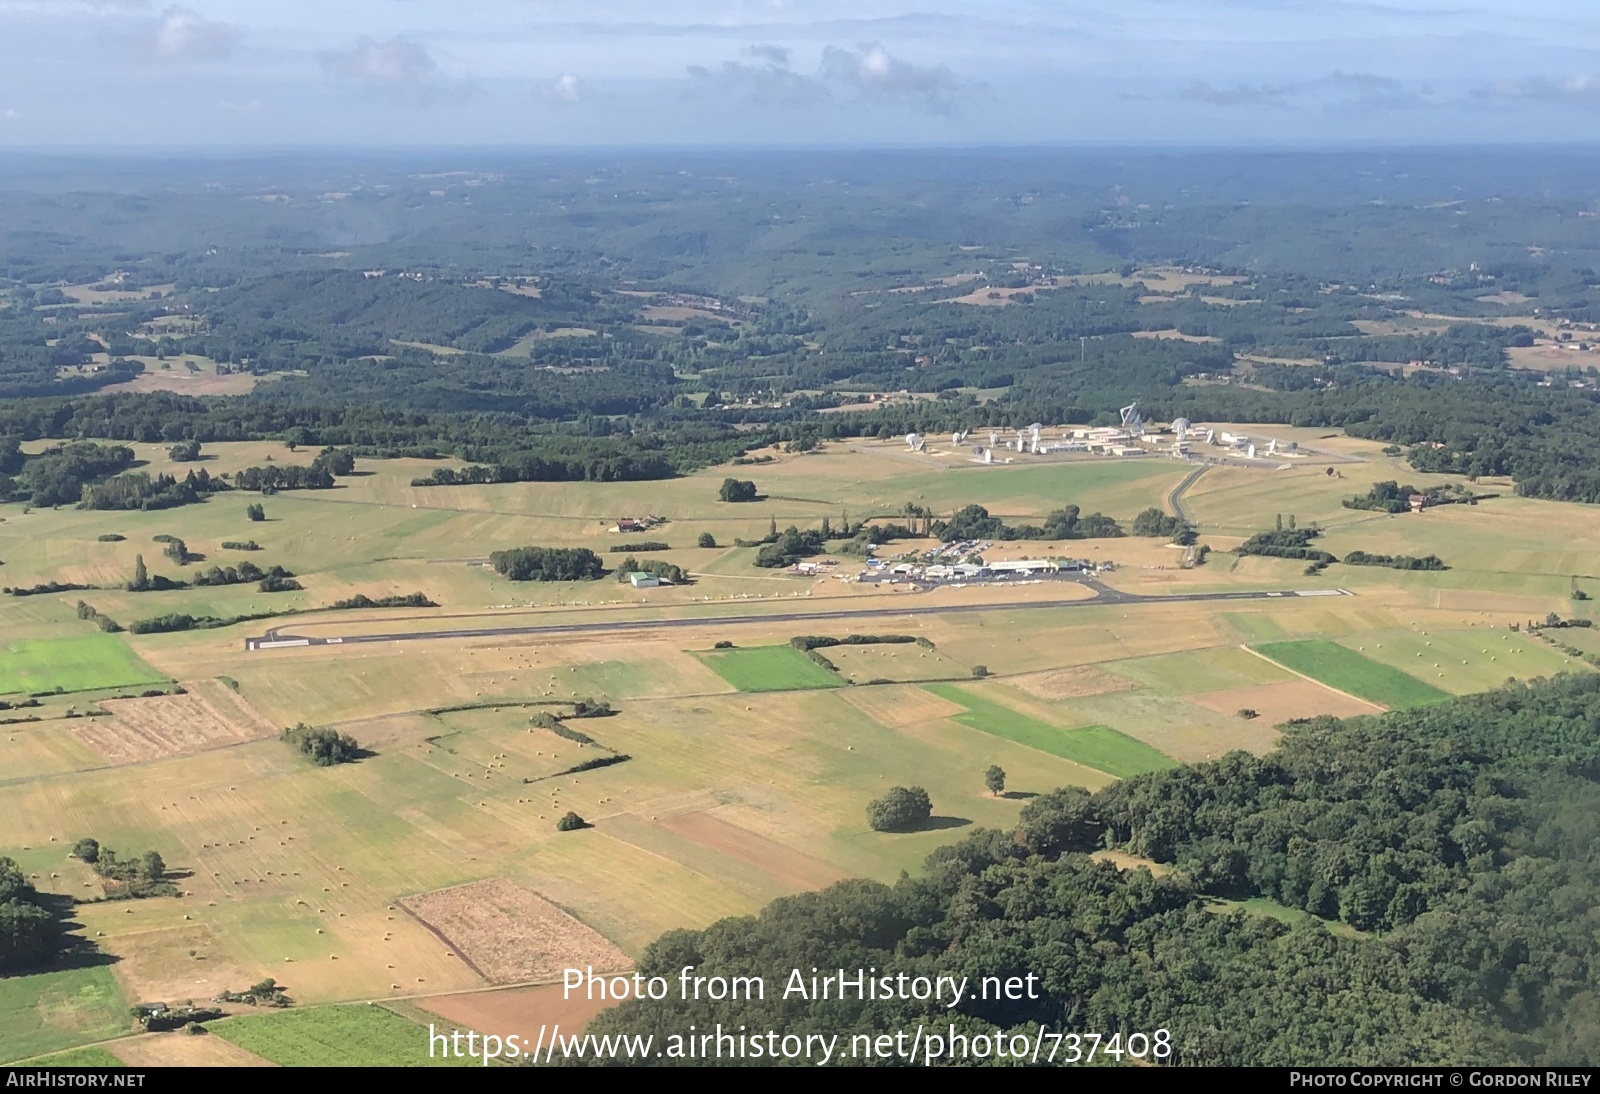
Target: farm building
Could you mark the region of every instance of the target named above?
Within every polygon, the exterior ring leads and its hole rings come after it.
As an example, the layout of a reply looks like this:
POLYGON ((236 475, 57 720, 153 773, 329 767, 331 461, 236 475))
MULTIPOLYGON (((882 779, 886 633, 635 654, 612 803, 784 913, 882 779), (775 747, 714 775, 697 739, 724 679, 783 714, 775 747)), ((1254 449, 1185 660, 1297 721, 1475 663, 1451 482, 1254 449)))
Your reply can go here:
POLYGON ((634 589, 659 587, 662 583, 661 579, 655 574, 640 572, 633 572, 628 575, 628 580, 634 589))

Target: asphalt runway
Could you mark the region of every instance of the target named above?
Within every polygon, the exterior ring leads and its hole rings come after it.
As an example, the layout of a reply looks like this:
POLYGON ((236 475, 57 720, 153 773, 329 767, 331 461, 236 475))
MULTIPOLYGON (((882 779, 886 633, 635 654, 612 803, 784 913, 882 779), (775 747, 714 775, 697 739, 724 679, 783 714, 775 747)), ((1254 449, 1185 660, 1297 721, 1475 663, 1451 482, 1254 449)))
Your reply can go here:
POLYGON ((1159 595, 1139 595, 1117 591, 1093 580, 1077 580, 1073 583, 1095 590, 1097 596, 1087 599, 1020 601, 1016 602, 902 606, 718 617, 698 617, 652 620, 621 620, 555 624, 445 629, 326 637, 294 635, 279 628, 269 628, 264 635, 244 640, 247 652, 313 646, 342 645, 466 638, 583 635, 711 627, 752 623, 811 622, 855 619, 894 618, 1004 611, 1063 609, 1124 605, 1128 606, 1354 595, 1345 589, 1324 589, 1301 591, 1247 591, 1159 595))

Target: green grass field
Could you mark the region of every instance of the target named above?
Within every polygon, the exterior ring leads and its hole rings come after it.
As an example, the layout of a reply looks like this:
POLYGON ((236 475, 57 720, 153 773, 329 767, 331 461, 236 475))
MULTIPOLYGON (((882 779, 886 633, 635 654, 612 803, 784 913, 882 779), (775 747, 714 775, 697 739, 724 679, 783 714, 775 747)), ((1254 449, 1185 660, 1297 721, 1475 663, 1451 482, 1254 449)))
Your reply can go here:
POLYGON ((166 678, 147 665, 119 638, 104 633, 74 637, 15 641, 7 643, 0 653, 0 694, 48 691, 58 688, 71 692, 166 682, 166 678))
POLYGON ((129 1066, 108 1051, 95 1045, 51 1054, 19 1062, 27 1066, 65 1068, 123 1068, 129 1066))
POLYGON ((130 1032, 130 1023, 122 996, 107 966, 99 966, 0 978, 0 1062, 28 1058, 114 1037, 130 1032))
POLYGON ((835 675, 810 660, 800 651, 789 646, 770 646, 699 653, 700 659, 727 682, 742 692, 764 692, 839 687, 844 683, 835 675))
POLYGON ((1449 693, 1390 666, 1379 663, 1329 640, 1313 639, 1301 641, 1270 643, 1252 648, 1282 665, 1336 689, 1392 709, 1419 706, 1449 698, 1449 693))
POLYGON ((968 726, 1096 769, 1119 778, 1179 766, 1176 762, 1148 745, 1104 726, 1061 729, 1036 720, 961 687, 935 684, 926 690, 967 708, 967 713, 956 716, 954 720, 968 726))
POLYGON ((283 1066, 470 1066, 473 1060, 429 1057, 428 1030, 376 1005, 355 1004, 280 1011, 275 1013, 226 1019, 207 1025, 212 1033, 248 1051, 283 1066))

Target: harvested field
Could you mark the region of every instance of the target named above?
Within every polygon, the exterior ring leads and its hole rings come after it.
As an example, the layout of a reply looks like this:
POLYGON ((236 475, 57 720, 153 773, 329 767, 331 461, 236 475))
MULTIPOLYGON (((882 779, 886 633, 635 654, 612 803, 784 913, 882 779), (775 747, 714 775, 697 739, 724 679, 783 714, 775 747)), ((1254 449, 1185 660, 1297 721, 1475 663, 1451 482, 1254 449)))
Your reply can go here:
POLYGON ((1137 685, 1131 680, 1087 666, 1027 674, 1009 679, 1009 684, 1035 697, 1048 700, 1059 700, 1085 697, 1135 689, 1137 685))
POLYGON ((1241 709, 1254 709, 1265 724, 1276 725, 1294 718, 1304 718, 1325 714, 1344 717, 1362 714, 1381 713, 1382 708, 1302 679, 1235 688, 1189 695, 1190 701, 1220 714, 1234 715, 1241 709))
POLYGON ((221 685, 180 695, 105 701, 100 705, 113 713, 111 718, 87 719, 71 728, 72 735, 112 764, 126 764, 188 754, 273 736, 278 730, 242 697, 221 685))
POLYGON ((844 699, 863 714, 884 727, 896 729, 944 718, 950 718, 965 712, 965 707, 917 687, 877 687, 852 689, 841 693, 844 699))
POLYGON ((732 824, 706 812, 692 812, 669 817, 660 822, 662 826, 696 843, 762 870, 801 890, 818 889, 844 879, 847 874, 826 863, 787 846, 732 824))
POLYGON ((109 1047, 113 1055, 123 1063, 138 1067, 273 1067, 277 1065, 216 1036, 193 1036, 180 1031, 162 1033, 145 1034, 113 1042, 109 1047))
POLYGON ((426 893, 398 903, 445 939, 491 983, 506 984, 558 979, 566 967, 590 967, 611 972, 631 967, 633 961, 609 940, 542 897, 511 882, 496 878, 426 893))
POLYGON ((504 1038, 514 1035, 520 1037, 545 1025, 558 1026, 576 1032, 584 1028, 591 1019, 612 1005, 615 1001, 584 998, 583 993, 575 993, 572 999, 564 999, 564 989, 558 984, 543 986, 505 989, 430 997, 413 1000, 415 1006, 465 1028, 504 1038))

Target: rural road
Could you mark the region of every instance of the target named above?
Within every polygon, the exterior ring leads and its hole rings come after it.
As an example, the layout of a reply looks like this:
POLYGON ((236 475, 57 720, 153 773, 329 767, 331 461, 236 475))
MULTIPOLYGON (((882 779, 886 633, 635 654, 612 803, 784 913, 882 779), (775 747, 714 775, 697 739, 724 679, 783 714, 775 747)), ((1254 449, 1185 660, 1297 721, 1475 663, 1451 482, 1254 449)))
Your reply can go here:
POLYGON ((734 624, 823 621, 1042 609, 1062 609, 1089 606, 1214 602, 1302 597, 1353 596, 1348 590, 1338 589, 1298 591, 1246 591, 1157 595, 1140 595, 1118 591, 1093 580, 1079 579, 1076 583, 1093 589, 1097 595, 1089 599, 1020 601, 1016 602, 901 606, 737 616, 612 621, 448 629, 325 637, 297 636, 272 627, 262 636, 244 640, 247 652, 313 646, 468 638, 577 635, 708 627, 734 624))

